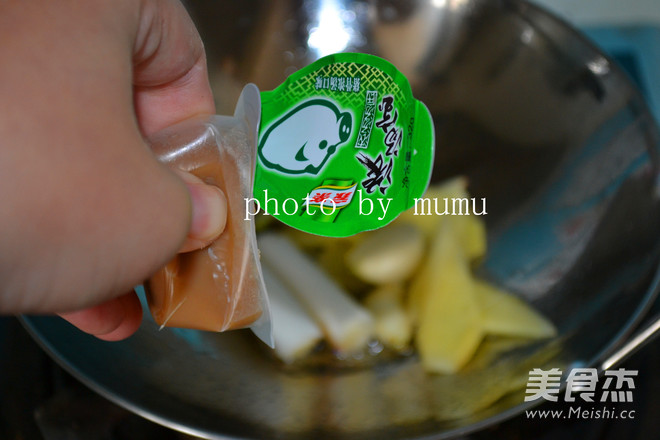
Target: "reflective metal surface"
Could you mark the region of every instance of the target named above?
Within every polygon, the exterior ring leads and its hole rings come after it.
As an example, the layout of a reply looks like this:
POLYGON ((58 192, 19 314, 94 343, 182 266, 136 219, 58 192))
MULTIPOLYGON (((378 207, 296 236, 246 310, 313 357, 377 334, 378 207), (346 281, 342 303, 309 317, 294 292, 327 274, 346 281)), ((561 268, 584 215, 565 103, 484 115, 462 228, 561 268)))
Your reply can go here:
POLYGON ((275 87, 291 72, 326 53, 341 50, 375 53, 395 63, 410 78, 415 96, 427 104, 436 121, 436 180, 457 174, 468 174, 472 196, 487 198, 489 252, 478 273, 527 299, 556 323, 560 334, 556 340, 530 346, 487 343, 464 372, 455 376, 426 376, 414 357, 379 364, 372 368, 290 371, 281 367, 248 333, 236 332, 221 335, 170 329, 159 331, 148 318, 136 336, 122 343, 106 343, 83 335, 56 318, 27 318, 26 324, 36 338, 69 370, 99 392, 149 418, 187 432, 214 438, 377 438, 381 439, 444 438, 476 430, 524 410, 522 392, 529 369, 602 364, 629 336, 634 325, 654 300, 660 280, 660 148, 658 132, 644 103, 623 72, 566 25, 541 10, 518 1, 456 0, 349 2, 331 0, 212 2, 188 1, 205 40, 219 113, 230 113, 244 83, 255 82, 263 91, 275 87))

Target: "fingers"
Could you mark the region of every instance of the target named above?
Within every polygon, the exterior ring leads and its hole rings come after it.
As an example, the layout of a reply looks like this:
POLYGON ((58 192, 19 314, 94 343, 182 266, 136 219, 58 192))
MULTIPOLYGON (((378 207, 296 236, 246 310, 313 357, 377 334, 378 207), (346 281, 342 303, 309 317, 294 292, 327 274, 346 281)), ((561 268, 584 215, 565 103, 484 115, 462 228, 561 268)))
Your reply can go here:
POLYGON ((137 285, 173 257, 184 242, 192 224, 191 195, 181 179, 155 160, 136 124, 133 102, 133 42, 138 24, 137 1, 106 2, 102 0, 49 2, 44 0, 26 4, 0 1, 0 59, 12 59, 11 67, 0 69, 0 136, 0 174, 7 185, 0 185, 0 313, 44 313, 80 309, 109 300, 137 285))
POLYGON ((194 24, 181 4, 174 0, 155 1, 151 0, 143 0, 139 25, 134 48, 134 106, 141 132, 147 136, 161 129, 199 114, 214 114, 215 108, 212 94, 209 84, 204 47, 194 24))
POLYGON ((227 210, 227 200, 223 191, 219 188, 212 185, 205 184, 202 180, 188 173, 181 171, 176 171, 186 184, 190 193, 192 204, 191 226, 187 237, 179 252, 186 252, 205 247, 218 237, 224 230, 226 224, 227 210))
MULTIPOLYGON (((12 68, 0 69, 0 135, 6 148, 0 148, 0 174, 9 185, 0 186, 0 281, 0 313, 53 313, 60 310, 80 309, 103 302, 98 310, 65 316, 85 327, 92 316, 121 316, 119 302, 105 302, 145 280, 179 251, 202 246, 223 230, 227 203, 218 189, 193 182, 186 184, 156 160, 143 139, 155 131, 201 113, 214 113, 202 43, 182 5, 174 0, 51 2, 43 0, 24 5, 19 2, 0 3, 0 58, 12 59, 12 68)), ((115 338, 106 327, 94 332, 115 338)))
MULTIPOLYGON (((116 341, 125 339, 137 331, 140 325, 142 317, 141 305, 135 293, 131 292, 96 306, 72 312, 59 314, 60 316, 81 330, 106 341, 116 341)), ((226 223, 227 201, 223 192, 217 187, 205 184, 202 180, 188 173, 176 171, 188 188, 192 202, 192 217, 190 231, 179 252, 186 252, 201 248, 209 244, 223 232, 226 223)))
POLYGON ((122 340, 127 338, 136 332, 140 325, 142 317, 142 309, 138 298, 134 291, 101 304, 90 308, 72 312, 59 314, 60 316, 81 330, 85 332, 107 341, 115 341, 122 340))

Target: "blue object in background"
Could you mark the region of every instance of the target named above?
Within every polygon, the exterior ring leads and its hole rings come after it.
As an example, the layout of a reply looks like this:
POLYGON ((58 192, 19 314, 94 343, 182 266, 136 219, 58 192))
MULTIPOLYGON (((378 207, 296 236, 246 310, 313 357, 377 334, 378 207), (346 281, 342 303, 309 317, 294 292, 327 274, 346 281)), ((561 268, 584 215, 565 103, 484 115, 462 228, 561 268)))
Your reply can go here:
POLYGON ((645 97, 656 120, 660 123, 660 27, 652 26, 631 26, 629 27, 586 27, 581 29, 591 40, 614 59, 631 77, 645 97))
MULTIPOLYGON (((626 180, 636 173, 643 173, 649 170, 653 162, 646 148, 645 139, 633 136, 631 128, 640 123, 639 114, 628 109, 622 109, 599 127, 585 143, 583 148, 566 157, 561 170, 539 197, 502 230, 496 232, 489 243, 489 257, 484 263, 485 272, 492 281, 505 283, 505 287, 533 300, 541 297, 566 275, 586 247, 612 199, 626 180), (590 181, 589 185, 577 184, 581 180, 590 181), (576 192, 574 188, 584 188, 576 192)), ((626 71, 647 101, 656 121, 660 121, 660 64, 660 45, 654 44, 660 41, 660 28, 652 27, 610 28, 583 29, 588 37, 626 71)))

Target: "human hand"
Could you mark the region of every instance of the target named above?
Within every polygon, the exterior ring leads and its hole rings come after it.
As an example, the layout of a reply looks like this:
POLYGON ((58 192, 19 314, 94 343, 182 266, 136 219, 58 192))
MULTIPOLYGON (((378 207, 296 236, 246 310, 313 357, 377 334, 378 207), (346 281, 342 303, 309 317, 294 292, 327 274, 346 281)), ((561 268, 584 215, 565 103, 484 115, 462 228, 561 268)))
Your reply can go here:
POLYGON ((165 127, 198 114, 211 114, 215 111, 207 75, 204 51, 197 31, 181 4, 174 0, 64 0, 59 2, 10 0, 0 4, 0 57, 3 61, 0 78, 0 175, 3 179, 0 196, 0 313, 58 313, 81 329, 108 341, 126 338, 138 328, 142 316, 139 302, 132 289, 179 252, 205 246, 223 231, 226 214, 226 201, 220 189, 204 184, 192 175, 173 173, 155 160, 143 138, 165 127))

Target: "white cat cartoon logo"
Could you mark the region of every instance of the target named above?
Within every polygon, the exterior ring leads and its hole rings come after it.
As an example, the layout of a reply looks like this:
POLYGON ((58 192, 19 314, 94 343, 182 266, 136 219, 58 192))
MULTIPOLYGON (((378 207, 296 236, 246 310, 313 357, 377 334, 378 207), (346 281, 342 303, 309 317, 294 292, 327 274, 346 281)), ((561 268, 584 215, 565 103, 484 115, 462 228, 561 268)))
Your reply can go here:
POLYGON ((349 112, 341 112, 334 102, 319 98, 302 103, 272 124, 264 134, 260 141, 258 148, 258 155, 263 164, 268 168, 273 169, 289 174, 318 174, 328 160, 335 152, 337 147, 349 139, 352 129, 353 118, 349 112))

